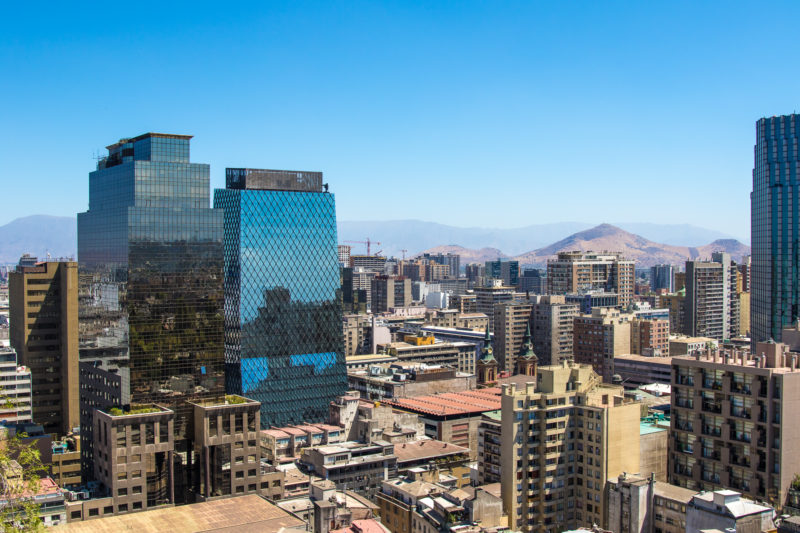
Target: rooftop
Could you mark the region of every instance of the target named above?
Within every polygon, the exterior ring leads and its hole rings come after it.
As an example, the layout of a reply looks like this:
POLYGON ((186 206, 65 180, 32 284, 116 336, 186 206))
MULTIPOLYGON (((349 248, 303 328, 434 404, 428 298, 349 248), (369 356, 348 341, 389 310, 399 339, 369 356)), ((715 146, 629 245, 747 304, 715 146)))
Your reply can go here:
POLYGON ((401 463, 449 455, 464 454, 468 454, 470 449, 437 440, 420 440, 413 442, 395 444, 394 450, 398 463, 401 463))
POLYGON ((397 399, 382 402, 403 410, 424 414, 440 416, 467 415, 499 410, 501 406, 501 389, 496 387, 468 391, 447 393, 435 395, 397 399))
POLYGON ((159 533, 165 531, 172 533, 194 532, 233 531, 240 533, 254 533, 264 531, 278 531, 284 527, 303 526, 304 522, 285 511, 276 505, 257 495, 243 496, 181 506, 161 508, 137 513, 99 518, 80 522, 74 522, 54 527, 50 531, 81 532, 131 531, 139 533, 159 533))

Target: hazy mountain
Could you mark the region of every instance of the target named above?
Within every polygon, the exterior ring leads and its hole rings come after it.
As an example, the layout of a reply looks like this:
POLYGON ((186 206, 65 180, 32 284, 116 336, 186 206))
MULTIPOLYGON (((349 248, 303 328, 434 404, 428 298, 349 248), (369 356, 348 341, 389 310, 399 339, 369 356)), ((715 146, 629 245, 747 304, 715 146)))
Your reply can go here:
POLYGON ((77 257, 77 219, 73 217, 60 217, 44 215, 33 215, 16 219, 0 227, 0 263, 7 264, 16 264, 23 253, 29 253, 41 259, 45 258, 48 252, 53 258, 64 257, 77 257))
MULTIPOLYGON (((352 241, 363 241, 367 238, 382 243, 372 248, 373 253, 380 250, 383 254, 401 257, 403 249, 407 250, 406 255, 415 255, 421 251, 444 245, 462 246, 472 250, 484 248, 497 248, 510 255, 519 255, 545 246, 592 227, 590 223, 570 222, 531 225, 523 228, 506 229, 474 227, 464 228, 416 220, 398 220, 394 221, 340 221, 338 225, 339 242, 352 241)), ((697 247, 718 239, 731 239, 730 235, 720 232, 686 224, 623 223, 616 226, 650 240, 672 245, 697 247)), ((353 253, 365 253, 365 246, 355 243, 347 243, 353 245, 353 253)))
POLYGON ((602 224, 593 228, 579 232, 545 247, 515 257, 521 264, 543 264, 558 252, 575 250, 584 251, 621 251, 626 258, 635 260, 640 267, 646 267, 661 263, 680 264, 687 260, 710 258, 712 251, 722 251, 730 253, 735 261, 740 261, 742 256, 750 253, 750 247, 745 245, 734 239, 721 239, 699 247, 678 246, 654 242, 609 224, 602 224))

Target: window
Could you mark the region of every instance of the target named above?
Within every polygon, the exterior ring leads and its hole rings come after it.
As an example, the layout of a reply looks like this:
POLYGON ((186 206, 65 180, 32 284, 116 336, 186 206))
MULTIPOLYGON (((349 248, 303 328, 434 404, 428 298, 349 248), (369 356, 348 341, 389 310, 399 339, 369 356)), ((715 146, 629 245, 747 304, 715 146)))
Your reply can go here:
POLYGON ((90 508, 89 511, 89 515, 90 517, 99 516, 99 508, 90 508))
POLYGON ((118 511, 121 512, 127 512, 128 510, 128 506, 127 504, 123 504, 118 506, 118 511))
POLYGON ((142 487, 140 486, 136 486, 132 488, 132 494, 141 494, 142 492, 142 487))
POLYGON ((120 496, 127 496, 128 492, 127 488, 119 488, 117 492, 117 495, 120 496))
POLYGON ((81 517, 81 511, 79 510, 75 511, 72 511, 70 516, 72 520, 78 519, 78 521, 81 517))
POLYGON ((138 501, 133 503, 133 508, 134 510, 138 510, 142 509, 142 502, 140 501, 138 501))

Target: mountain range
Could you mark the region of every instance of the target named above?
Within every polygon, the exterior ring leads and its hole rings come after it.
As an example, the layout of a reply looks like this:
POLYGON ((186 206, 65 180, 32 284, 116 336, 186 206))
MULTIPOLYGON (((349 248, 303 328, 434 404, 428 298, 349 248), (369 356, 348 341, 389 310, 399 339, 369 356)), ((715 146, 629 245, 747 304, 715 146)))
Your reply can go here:
POLYGON ((516 259, 523 265, 544 266, 548 259, 563 251, 619 251, 628 259, 636 260, 638 267, 647 267, 662 263, 681 264, 687 260, 710 258, 712 252, 721 251, 729 253, 735 261, 740 261, 742 256, 750 254, 750 247, 734 239, 718 239, 708 244, 692 247, 657 243, 609 224, 602 224, 590 229, 578 232, 549 245, 521 254, 513 256, 507 255, 500 250, 491 248, 471 249, 459 246, 436 246, 422 253, 456 253, 462 256, 461 263, 480 262, 502 258, 516 259))
MULTIPOLYGON (((517 229, 463 228, 416 220, 363 222, 342 221, 338 224, 339 242, 373 240, 371 252, 387 255, 411 257, 424 251, 442 251, 462 254, 462 263, 512 257, 531 265, 544 264, 547 258, 562 250, 609 250, 620 251, 643 266, 664 262, 677 264, 689 259, 709 257, 712 251, 721 250, 729 252, 736 259, 749 253, 749 247, 723 233, 686 224, 664 225, 644 223, 604 224, 593 227, 584 223, 568 222, 533 225, 517 229)), ((59 217, 43 215, 34 215, 17 219, 0 227, 0 264, 15 264, 24 252, 43 258, 49 253, 53 257, 75 257, 77 248, 77 223, 75 217, 59 217)), ((365 253, 365 246, 352 242, 353 253, 365 253)))

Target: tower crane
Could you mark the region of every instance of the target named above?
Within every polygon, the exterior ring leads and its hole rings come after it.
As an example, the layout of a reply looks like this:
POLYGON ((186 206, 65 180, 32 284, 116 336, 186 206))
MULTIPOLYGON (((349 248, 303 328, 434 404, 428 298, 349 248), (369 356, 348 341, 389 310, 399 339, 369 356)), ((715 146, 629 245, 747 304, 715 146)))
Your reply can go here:
POLYGON ((357 241, 351 240, 343 241, 349 243, 362 244, 366 245, 367 256, 371 256, 371 245, 379 245, 382 243, 374 241, 372 241, 368 236, 365 241, 357 241))

